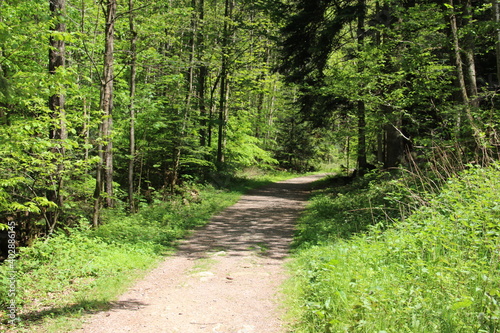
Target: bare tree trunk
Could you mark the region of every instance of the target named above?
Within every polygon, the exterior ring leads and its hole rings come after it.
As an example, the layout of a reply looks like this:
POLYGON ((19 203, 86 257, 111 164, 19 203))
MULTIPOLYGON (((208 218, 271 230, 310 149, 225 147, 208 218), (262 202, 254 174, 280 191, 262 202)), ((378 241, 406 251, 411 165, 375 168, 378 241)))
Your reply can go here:
MULTIPOLYGON (((366 109, 364 101, 359 100, 357 105, 358 125, 358 135, 357 158, 357 162, 360 174, 363 174, 367 166, 366 147, 366 109)), ((363 13, 360 14, 358 18, 357 34, 358 50, 361 51, 364 44, 365 25, 366 5, 366 0, 358 0, 358 5, 363 8, 363 13)), ((358 68, 359 72, 363 70, 362 68, 358 68)))
POLYGON ((113 208, 113 154, 112 150, 113 146, 112 135, 113 117, 112 119, 113 101, 114 65, 114 27, 116 18, 117 0, 108 0, 107 4, 106 27, 105 57, 104 66, 103 89, 102 108, 105 118, 103 129, 103 135, 106 141, 105 150, 105 174, 106 198, 106 205, 113 208))
MULTIPOLYGON (((475 107, 479 107, 478 91, 477 84, 477 79, 475 63, 474 54, 474 36, 470 33, 465 36, 465 40, 464 44, 463 49, 465 56, 467 68, 467 82, 466 80, 469 95, 472 99, 471 102, 471 106, 475 107)), ((467 0, 465 6, 465 16, 472 18, 472 8, 471 1, 467 0)), ((471 19, 466 18, 464 24, 468 24, 471 19)))
MULTIPOLYGON (((497 85, 500 86, 500 29, 498 28, 497 27, 496 38, 496 54, 497 76, 497 85)), ((499 0, 492 0, 493 5, 494 9, 494 21, 496 25, 500 24, 500 7, 499 0)))
MULTIPOLYGON (((186 133, 193 96, 195 92, 194 82, 196 66, 195 61, 197 49, 197 44, 198 14, 194 10, 191 18, 191 34, 189 44, 189 67, 186 76, 186 94, 185 105, 183 109, 180 129, 178 133, 178 137, 175 143, 174 148, 172 174, 170 181, 170 187, 172 193, 177 183, 179 176, 181 155, 186 133)), ((193 9, 197 7, 196 0, 192 0, 191 4, 193 9)))
MULTIPOLYGON (((102 204, 102 200, 101 195, 103 188, 103 176, 104 162, 103 164, 104 159, 103 144, 99 141, 97 148, 98 152, 99 162, 97 163, 96 174, 96 183, 93 196, 94 198, 94 202, 92 222, 93 227, 96 228, 98 227, 100 220, 100 212, 102 204)), ((99 126, 99 133, 102 133, 102 122, 99 126)))
POLYGON ((208 141, 207 146, 210 147, 212 146, 213 130, 213 121, 216 111, 215 94, 221 75, 218 75, 215 81, 212 85, 210 92, 210 103, 208 119, 208 126, 207 131, 208 129, 207 137, 208 141))
POLYGON ((208 73, 208 69, 205 65, 199 66, 198 81, 198 107, 200 114, 201 121, 200 126, 201 126, 200 135, 200 144, 202 147, 209 146, 208 133, 209 132, 208 127, 208 122, 211 120, 208 114, 206 105, 205 100, 206 78, 208 73))
POLYGON ((228 81, 227 83, 228 75, 228 60, 229 32, 228 20, 232 17, 232 5, 231 0, 225 0, 225 6, 222 47, 222 55, 221 74, 220 87, 219 110, 218 138, 217 161, 218 168, 220 168, 224 162, 224 156, 227 115, 227 97, 228 81))
POLYGON ((350 153, 351 145, 350 136, 347 136, 346 149, 346 176, 349 176, 350 174, 350 153))
POLYGON ((101 79, 101 85, 100 108, 102 112, 103 118, 100 128, 100 132, 103 142, 100 146, 99 153, 101 161, 98 167, 96 178, 96 187, 94 195, 95 201, 93 222, 95 226, 99 223, 99 214, 101 203, 101 192, 104 185, 106 194, 105 202, 107 207, 113 207, 113 157, 112 150, 113 146, 112 139, 112 126, 113 122, 112 118, 113 100, 114 61, 114 27, 116 18, 117 0, 106 0, 103 4, 103 9, 105 16, 105 38, 104 61, 103 75, 101 79))
MULTIPOLYGON (((465 115, 470 124, 477 148, 481 149, 484 159, 487 153, 486 149, 486 145, 479 129, 472 114, 472 105, 468 92, 464 71, 458 29, 457 21, 455 13, 451 13, 449 18, 450 20, 450 25, 452 36, 456 70, 457 72, 457 77, 464 109, 465 115)), ((460 132, 462 115, 460 111, 457 115, 456 130, 457 139, 460 132)), ((454 0, 449 0, 449 5, 454 8, 454 0)))
MULTIPOLYGON (((385 125, 386 144, 385 151, 386 152, 385 156, 384 167, 387 168, 391 168, 395 167, 399 165, 402 159, 403 155, 403 145, 402 136, 399 130, 402 126, 401 116, 394 116, 394 121, 390 123, 385 125)), ((389 106, 382 107, 385 109, 387 114, 394 114, 393 108, 389 106)))
MULTIPOLYGON (((90 138, 89 121, 89 112, 88 114, 89 109, 86 98, 84 98, 83 101, 83 114, 84 120, 82 132, 81 136, 83 136, 85 145, 84 152, 84 161, 88 163, 90 150, 89 149, 90 138)), ((85 173, 88 174, 89 170, 88 171, 88 167, 85 168, 85 173)))
MULTIPOLYGON (((64 141, 67 137, 67 132, 65 118, 65 96, 59 92, 49 97, 49 107, 53 120, 49 136, 55 143, 53 150, 63 160, 65 154, 64 141)), ((56 174, 52 184, 53 188, 49 191, 47 196, 49 200, 57 204, 58 208, 51 212, 47 213, 48 233, 52 232, 57 224, 59 215, 62 208, 64 199, 61 192, 63 185, 63 178, 64 166, 61 160, 58 164, 56 174)), ((64 40, 51 36, 49 40, 50 45, 49 52, 49 61, 48 70, 51 75, 55 75, 58 69, 65 67, 65 44, 64 40)), ((65 14, 66 0, 49 0, 49 4, 51 16, 55 21, 52 32, 63 33, 66 31, 66 27, 62 19, 65 14)))
POLYGON ((357 156, 357 160, 358 168, 362 174, 367 165, 366 148, 366 114, 365 103, 362 101, 358 101, 358 106, 357 110, 358 114, 358 135, 357 156))
POLYGON ((377 133, 377 162, 382 163, 384 163, 385 159, 384 146, 385 133, 382 131, 385 129, 381 128, 379 133, 377 133))
MULTIPOLYGON (((453 12, 450 16, 450 25, 453 41, 454 56, 458 82, 460 90, 461 97, 465 108, 466 114, 472 124, 473 122, 470 107, 470 102, 464 75, 463 64, 461 53, 460 40, 459 42, 458 29, 456 16, 453 12)), ((457 116, 456 129, 457 133, 460 131, 462 115, 459 113, 457 116)), ((449 0, 449 5, 453 8, 454 4, 453 0, 449 0)))
POLYGON ((272 130, 274 121, 273 116, 274 118, 275 105, 276 101, 277 85, 274 81, 273 86, 271 98, 269 104, 266 123, 267 123, 267 129, 264 143, 267 148, 269 146, 269 142, 271 139, 272 130))
POLYGON ((207 124, 209 120, 205 100, 206 81, 208 73, 208 68, 203 62, 203 52, 205 48, 205 43, 203 31, 205 12, 205 7, 204 0, 197 0, 197 11, 198 15, 197 20, 197 29, 196 33, 197 45, 197 67, 198 71, 197 82, 197 98, 198 108, 200 115, 201 122, 200 123, 200 144, 202 147, 207 146, 208 140, 207 134, 208 131, 207 124))
POLYGON ((137 43, 138 35, 135 26, 134 4, 134 0, 129 0, 129 21, 130 43, 130 51, 131 55, 130 68, 129 95, 130 100, 129 107, 130 124, 129 139, 129 151, 128 182, 128 193, 129 209, 131 213, 135 212, 134 191, 134 177, 135 151, 135 111, 134 102, 136 91, 137 56, 137 43))

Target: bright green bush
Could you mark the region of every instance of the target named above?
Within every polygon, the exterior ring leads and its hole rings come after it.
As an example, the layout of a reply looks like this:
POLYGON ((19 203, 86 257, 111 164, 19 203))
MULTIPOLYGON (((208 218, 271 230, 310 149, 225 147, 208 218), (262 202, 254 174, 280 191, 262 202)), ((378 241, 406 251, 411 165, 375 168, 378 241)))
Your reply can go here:
POLYGON ((500 189, 500 171, 497 166, 485 169, 472 168, 448 182, 440 193, 430 200, 429 205, 421 208, 404 222, 396 223, 393 228, 383 230, 375 227, 367 234, 304 250, 299 254, 294 267, 295 272, 296 314, 300 319, 295 328, 296 332, 489 332, 500 332, 500 200, 498 196, 500 189))
POLYGON ((144 244, 158 254, 165 250, 173 241, 182 237, 191 229, 205 224, 211 216, 221 209, 234 203, 239 194, 232 192, 218 190, 210 186, 205 186, 199 189, 192 189, 190 193, 184 196, 180 195, 173 197, 167 202, 159 202, 152 205, 131 216, 117 210, 108 211, 106 215, 107 222, 92 234, 108 243, 131 244, 144 244))
MULTIPOLYGON (((151 265, 156 259, 153 250, 145 246, 132 246, 120 244, 110 244, 92 235, 90 231, 73 230, 70 237, 63 233, 58 233, 49 239, 37 241, 32 247, 21 249, 20 258, 17 262, 18 305, 25 306, 27 310, 32 310, 33 306, 40 307, 49 307, 74 302, 76 296, 83 292, 91 290, 101 280, 137 269, 144 269, 151 265)), ((4 305, 8 301, 4 290, 0 290, 1 300, 4 305)), ((7 266, 0 266, 0 270, 5 270, 7 266)))

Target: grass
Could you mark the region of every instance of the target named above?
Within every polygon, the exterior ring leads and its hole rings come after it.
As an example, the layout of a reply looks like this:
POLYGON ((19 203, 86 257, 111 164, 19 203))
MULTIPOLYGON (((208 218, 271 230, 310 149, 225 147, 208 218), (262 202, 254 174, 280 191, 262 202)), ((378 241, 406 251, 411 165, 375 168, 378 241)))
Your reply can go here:
POLYGON ((208 271, 217 263, 217 260, 213 258, 198 258, 200 259, 196 259, 195 263, 191 269, 190 270, 190 274, 196 274, 208 271))
POLYGON ((379 207, 381 197, 388 208, 398 209, 400 190, 391 179, 380 179, 365 188, 365 195, 355 192, 338 195, 322 192, 312 203, 300 224, 296 256, 291 267, 293 278, 287 283, 292 331, 297 332, 458 332, 500 332, 500 200, 498 196, 500 189, 500 169, 494 166, 489 168, 471 168, 444 185, 441 191, 428 199, 428 203, 399 221, 382 216, 371 216, 362 208, 379 207), (345 210, 359 212, 361 216, 346 215, 345 210), (311 237, 310 228, 317 228, 318 235, 311 237), (315 221, 315 226, 307 226, 311 221, 315 221), (366 198, 373 198, 371 206, 366 198), (363 225, 361 219, 368 220, 363 225))
POLYGON ((82 221, 80 226, 55 233, 51 238, 38 240, 32 247, 20 249, 20 257, 16 262, 16 267, 18 292, 16 297, 20 322, 14 327, 7 327, 7 313, 6 308, 9 301, 7 286, 8 282, 7 265, 0 266, 0 331, 25 332, 63 332, 79 327, 82 315, 110 308, 110 302, 114 300, 138 279, 142 277, 166 256, 174 251, 176 240, 185 236, 194 228, 206 224, 213 215, 236 202, 242 193, 250 189, 275 181, 293 177, 295 175, 282 173, 269 175, 254 175, 252 179, 248 177, 218 176, 219 186, 202 186, 193 184, 178 189, 178 194, 167 201, 156 200, 136 214, 128 215, 119 209, 106 211, 103 215, 106 223, 96 230, 89 229, 87 221, 82 221))
POLYGON ((405 184, 398 179, 398 175, 387 173, 372 173, 361 179, 353 180, 347 177, 330 176, 315 183, 317 189, 308 206, 307 213, 303 217, 297 228, 297 233, 292 247, 299 248, 305 248, 315 245, 332 242, 338 239, 346 239, 368 230, 370 226, 377 224, 387 227, 402 216, 407 217, 413 209, 408 198, 408 191, 405 184))

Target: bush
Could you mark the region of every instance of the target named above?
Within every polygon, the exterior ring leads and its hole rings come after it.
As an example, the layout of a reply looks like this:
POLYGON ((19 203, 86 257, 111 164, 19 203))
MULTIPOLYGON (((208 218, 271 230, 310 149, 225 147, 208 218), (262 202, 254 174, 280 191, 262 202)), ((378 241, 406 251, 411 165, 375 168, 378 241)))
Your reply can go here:
MULTIPOLYGON (((36 306, 38 310, 75 302, 75 297, 91 290, 102 280, 125 273, 132 270, 146 268, 154 262, 155 258, 153 251, 145 247, 131 246, 125 246, 121 244, 110 244, 92 235, 90 231, 84 231, 73 229, 70 237, 63 233, 58 233, 48 239, 36 241, 32 247, 21 249, 20 257, 16 264, 18 292, 18 306, 24 306, 23 313, 30 313, 36 306)), ((4 306, 8 300, 5 290, 0 290, 1 301, 4 306)), ((5 270, 7 266, 0 266, 1 271, 5 270)))

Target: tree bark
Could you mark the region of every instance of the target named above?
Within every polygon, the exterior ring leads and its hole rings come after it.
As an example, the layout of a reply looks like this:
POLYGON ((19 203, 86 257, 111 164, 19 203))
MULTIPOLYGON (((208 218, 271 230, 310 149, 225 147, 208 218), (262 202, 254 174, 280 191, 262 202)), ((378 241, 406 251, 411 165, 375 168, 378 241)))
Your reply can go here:
POLYGON ((107 207, 113 207, 113 154, 112 129, 113 121, 112 117, 113 101, 114 61, 114 38, 117 4, 117 0, 106 0, 103 5, 103 9, 105 17, 104 65, 103 68, 103 74, 101 80, 101 85, 100 108, 102 112, 103 119, 100 127, 100 131, 102 142, 99 146, 99 154, 101 162, 99 163, 96 178, 96 188, 94 194, 95 201, 93 223, 95 227, 99 222, 99 217, 101 202, 101 193, 104 187, 106 194, 105 202, 107 207))
MULTIPOLYGON (((496 56, 497 76, 497 86, 500 86, 500 28, 497 27, 496 32, 496 56)), ((498 27, 499 23, 500 25, 500 7, 499 0, 492 0, 493 5, 494 9, 494 21, 498 27)))
MULTIPOLYGON (((482 152, 485 158, 487 153, 486 149, 486 145, 479 129, 472 114, 472 109, 473 103, 471 103, 465 78, 463 62, 461 54, 461 48, 456 15, 454 11, 454 0, 449 0, 448 4, 452 7, 452 11, 449 17, 450 27, 453 43, 454 56, 458 82, 459 86, 465 114, 471 128, 475 143, 482 152)), ((462 125, 462 111, 458 111, 456 125, 456 139, 460 139, 460 132, 462 125)))
MULTIPOLYGON (((474 36, 468 33, 465 38, 463 49, 465 56, 467 68, 467 82, 466 80, 469 95, 472 99, 471 102, 471 106, 475 107, 479 107, 478 91, 477 82, 477 78, 474 53, 474 36)), ((472 9, 471 1, 467 0, 465 6, 465 16, 467 17, 464 21, 464 25, 468 24, 471 19, 473 14, 472 9)))
MULTIPOLYGON (((364 101, 360 100, 357 104, 358 128, 358 135, 357 158, 357 162, 360 175, 364 173, 367 166, 366 147, 366 107, 364 101)), ((358 51, 362 51, 364 44, 365 26, 366 4, 366 0, 358 0, 358 5, 363 11, 358 18, 357 33, 358 51)), ((363 68, 359 67, 358 71, 362 72, 363 68)))
POLYGON ((129 0, 129 22, 130 44, 130 51, 131 55, 130 62, 129 99, 130 97, 129 108, 130 125, 129 136, 129 153, 128 178, 128 195, 129 209, 131 213, 135 212, 134 191, 134 169, 136 149, 135 142, 135 109, 134 104, 135 100, 136 88, 137 60, 137 46, 138 34, 135 27, 134 0, 129 0))
MULTIPOLYGON (((401 117, 396 115, 395 121, 385 125, 386 143, 385 151, 386 151, 384 163, 384 168, 392 168, 397 167, 400 163, 402 159, 403 155, 403 145, 402 136, 399 130, 402 126, 401 117)), ((386 112, 388 114, 394 114, 394 110, 389 106, 385 106, 386 112)))
POLYGON ((206 82, 208 73, 208 69, 203 60, 203 52, 205 48, 205 40, 203 32, 204 19, 205 15, 205 7, 204 0, 198 0, 196 8, 198 16, 197 21, 196 40, 197 38, 197 51, 196 55, 197 59, 197 103, 201 121, 200 122, 200 144, 202 147, 207 146, 208 142, 208 115, 205 99, 206 82))
MULTIPOLYGON (((65 96, 61 93, 56 93, 49 97, 49 107, 53 121, 49 135, 50 139, 54 141, 55 145, 53 149, 53 153, 58 155, 61 160, 58 162, 56 174, 53 181, 52 188, 48 193, 47 199, 55 203, 59 207, 53 211, 47 213, 47 221, 48 225, 47 232, 51 233, 54 229, 58 221, 59 215, 63 205, 64 199, 61 192, 63 185, 63 177, 64 167, 62 160, 65 154, 64 142, 67 138, 67 131, 65 117, 65 96)), ((49 39, 50 46, 48 55, 49 59, 48 70, 51 75, 56 75, 57 69, 65 67, 66 62, 65 55, 65 44, 64 39, 57 38, 53 35, 57 33, 61 34, 66 32, 66 26, 62 19, 65 14, 66 0, 49 0, 49 4, 51 17, 54 21, 54 25, 51 30, 53 33, 49 39)))
POLYGON ((113 120, 112 116, 113 104, 114 69, 114 29, 116 17, 117 4, 117 0, 108 0, 107 5, 108 10, 106 14, 105 51, 103 89, 102 104, 101 104, 105 119, 103 123, 103 135, 106 141, 105 150, 105 174, 106 198, 106 203, 107 207, 113 207, 113 150, 112 152, 113 144, 112 134, 113 126, 113 120))
POLYGON ((185 104, 181 116, 181 125, 174 146, 172 172, 170 183, 170 189, 172 194, 178 181, 180 170, 180 164, 182 149, 185 139, 193 96, 195 93, 195 74, 196 68, 195 59, 197 55, 197 43, 198 15, 194 9, 197 7, 196 0, 192 0, 191 3, 193 10, 191 18, 191 34, 189 40, 189 63, 188 70, 186 74, 186 93, 185 104))
POLYGON ((227 111, 228 67, 228 57, 229 49, 228 51, 229 41, 229 25, 228 21, 232 16, 232 5, 231 0, 225 0, 225 7, 223 31, 222 50, 221 76, 220 83, 219 113, 217 157, 217 166, 220 168, 224 162, 225 139, 226 133, 227 111))
MULTIPOLYGON (((469 120, 473 122, 470 109, 470 102, 466 84, 461 53, 460 41, 459 41, 457 20, 454 12, 452 12, 449 18, 453 44, 454 57, 458 83, 460 90, 461 98, 465 108, 466 114, 469 118, 469 120)), ((462 123, 462 115, 460 111, 457 115, 456 125, 456 129, 457 137, 460 130, 462 123)), ((449 5, 453 8, 454 4, 453 0, 449 0, 449 5)))

